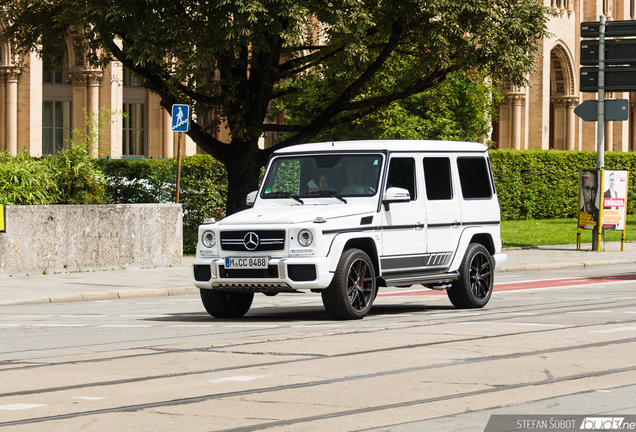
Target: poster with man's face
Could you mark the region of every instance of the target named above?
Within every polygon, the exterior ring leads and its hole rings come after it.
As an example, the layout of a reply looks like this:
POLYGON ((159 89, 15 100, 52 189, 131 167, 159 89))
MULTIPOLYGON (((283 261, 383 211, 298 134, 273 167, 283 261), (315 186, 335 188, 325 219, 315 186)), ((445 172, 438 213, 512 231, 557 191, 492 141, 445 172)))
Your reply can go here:
POLYGON ((627 186, 628 180, 628 171, 623 171, 605 170, 603 176, 602 213, 602 222, 603 230, 611 229, 612 230, 623 230, 625 225, 627 186))
POLYGON ((579 226, 589 229, 595 228, 599 219, 600 199, 598 192, 600 188, 600 170, 592 169, 585 170, 581 170, 580 175, 579 226))

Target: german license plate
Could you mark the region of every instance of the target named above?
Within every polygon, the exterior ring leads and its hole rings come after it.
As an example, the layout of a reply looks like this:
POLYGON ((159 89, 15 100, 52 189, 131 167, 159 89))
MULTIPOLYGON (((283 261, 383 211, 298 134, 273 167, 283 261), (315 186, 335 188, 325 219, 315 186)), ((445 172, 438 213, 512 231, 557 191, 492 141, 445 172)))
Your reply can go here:
POLYGON ((242 257, 225 257, 225 269, 264 269, 268 268, 268 257, 254 257, 250 258, 242 257))

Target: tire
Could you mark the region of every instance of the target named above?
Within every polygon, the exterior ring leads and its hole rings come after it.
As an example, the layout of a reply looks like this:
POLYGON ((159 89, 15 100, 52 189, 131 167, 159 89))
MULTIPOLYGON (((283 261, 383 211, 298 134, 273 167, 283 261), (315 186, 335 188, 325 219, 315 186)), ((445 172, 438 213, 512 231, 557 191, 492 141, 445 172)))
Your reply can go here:
POLYGON ((342 254, 332 282, 322 293, 322 298, 325 309, 335 320, 362 319, 371 309, 377 290, 375 272, 372 261, 366 253, 358 249, 349 249, 342 254))
POLYGON ((459 280, 455 281, 447 291, 448 298, 455 307, 464 309, 473 308, 482 308, 487 304, 492 294, 494 278, 494 269, 493 260, 489 252, 483 245, 476 243, 469 244, 469 246, 459 268, 460 276, 459 280))
POLYGON ((246 314, 250 308, 254 297, 254 293, 231 293, 210 289, 200 289, 201 300, 207 312, 212 316, 218 318, 240 318, 246 314))

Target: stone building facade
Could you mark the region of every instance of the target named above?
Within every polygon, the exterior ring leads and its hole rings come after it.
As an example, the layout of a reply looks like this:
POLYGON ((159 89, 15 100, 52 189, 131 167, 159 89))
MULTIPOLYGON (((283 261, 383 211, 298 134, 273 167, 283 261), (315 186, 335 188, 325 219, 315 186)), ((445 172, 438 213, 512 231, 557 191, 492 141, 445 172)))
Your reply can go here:
MULTIPOLYGON (((164 158, 177 156, 177 134, 172 132, 170 114, 160 107, 158 97, 143 87, 141 80, 117 63, 111 63, 107 68, 98 70, 87 67, 84 57, 76 55, 72 48, 74 41, 72 35, 67 42, 69 54, 64 58, 62 70, 51 71, 46 61, 31 52, 27 58, 17 58, 7 43, 0 42, 0 152, 8 151, 12 154, 25 150, 33 156, 54 155, 62 149, 68 148, 68 138, 74 138, 73 129, 87 129, 87 121, 97 120, 100 112, 111 111, 99 148, 90 148, 93 157, 126 158, 164 158)), ((181 147, 182 154, 197 154, 197 147, 190 139, 185 139, 181 147)))
MULTIPOLYGON (((499 106, 499 121, 493 125, 492 139, 498 148, 529 149, 596 150, 597 142, 596 122, 584 122, 574 113, 574 109, 585 100, 597 100, 597 93, 583 93, 579 91, 580 71, 580 35, 581 23, 599 21, 601 15, 605 15, 607 21, 636 19, 635 0, 543 0, 560 14, 549 21, 548 28, 553 37, 541 41, 542 55, 536 62, 536 73, 528 78, 533 85, 522 88, 511 86, 504 89, 502 102, 499 106)), ((636 93, 606 93, 605 99, 627 99, 629 103, 629 121, 605 122, 605 151, 635 151, 635 117, 636 93)))

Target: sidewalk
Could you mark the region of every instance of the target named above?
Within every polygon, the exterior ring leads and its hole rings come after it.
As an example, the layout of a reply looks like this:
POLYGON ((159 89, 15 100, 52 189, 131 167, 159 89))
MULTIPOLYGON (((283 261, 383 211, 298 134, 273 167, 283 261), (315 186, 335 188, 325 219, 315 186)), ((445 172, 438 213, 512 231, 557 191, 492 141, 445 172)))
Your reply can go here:
MULTIPOLYGON (((192 265, 193 257, 186 257, 180 266, 56 274, 10 277, 0 277, 0 306, 12 305, 122 299, 129 298, 198 294, 198 290, 192 283, 192 265)), ((636 264, 636 243, 625 243, 624 251, 620 252, 620 242, 605 243, 605 252, 591 252, 591 244, 584 244, 579 251, 572 245, 509 249, 504 251, 508 256, 507 262, 501 272, 524 271, 611 265, 616 264, 636 264)))

